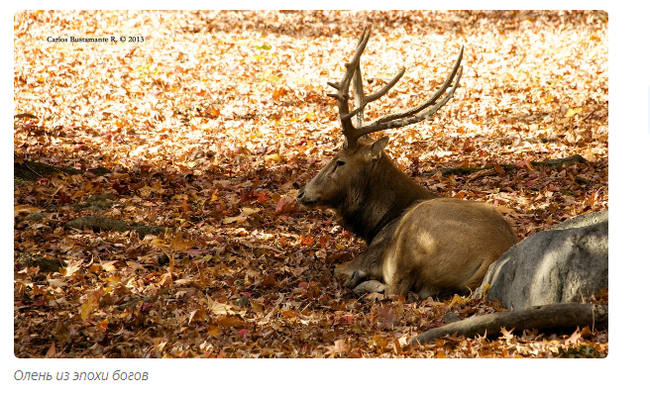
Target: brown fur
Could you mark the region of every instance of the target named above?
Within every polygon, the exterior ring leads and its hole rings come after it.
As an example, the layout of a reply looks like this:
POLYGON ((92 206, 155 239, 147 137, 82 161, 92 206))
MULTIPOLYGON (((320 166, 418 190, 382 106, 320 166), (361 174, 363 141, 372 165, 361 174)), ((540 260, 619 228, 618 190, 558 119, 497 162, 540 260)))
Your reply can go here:
POLYGON ((364 239, 368 245, 367 251, 351 261, 336 267, 335 274, 345 276, 347 286, 353 287, 366 279, 375 279, 384 283, 386 293, 406 295, 407 291, 414 291, 422 297, 464 292, 479 286, 489 266, 517 241, 509 225, 491 206, 481 203, 448 198, 440 198, 411 180, 382 152, 388 139, 384 137, 370 144, 361 143, 352 153, 342 150, 299 192, 298 199, 301 204, 310 207, 322 206, 334 209, 344 227, 364 239))

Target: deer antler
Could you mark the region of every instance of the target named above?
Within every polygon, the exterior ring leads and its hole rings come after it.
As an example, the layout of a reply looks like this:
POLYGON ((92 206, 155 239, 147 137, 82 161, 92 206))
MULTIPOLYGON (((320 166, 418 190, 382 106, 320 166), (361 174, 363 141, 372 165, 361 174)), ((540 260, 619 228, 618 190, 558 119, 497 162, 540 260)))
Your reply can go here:
POLYGON ((390 114, 370 121, 364 121, 363 112, 367 104, 378 99, 387 93, 403 75, 406 69, 401 70, 395 77, 377 92, 366 96, 363 92, 362 76, 360 64, 360 58, 367 44, 370 34, 370 28, 365 27, 357 44, 356 51, 351 61, 345 64, 346 71, 340 83, 327 83, 338 91, 327 95, 338 99, 338 107, 343 133, 346 139, 344 147, 347 151, 355 151, 358 146, 358 138, 373 132, 402 127, 422 121, 435 113, 452 98, 462 75, 462 68, 461 63, 463 55, 464 47, 461 47, 460 53, 453 66, 452 70, 440 88, 425 102, 417 106, 390 114), (354 78, 353 90, 355 101, 355 110, 349 111, 349 86, 354 78), (450 85, 452 89, 445 94, 450 85), (444 94, 443 98, 436 102, 444 94))

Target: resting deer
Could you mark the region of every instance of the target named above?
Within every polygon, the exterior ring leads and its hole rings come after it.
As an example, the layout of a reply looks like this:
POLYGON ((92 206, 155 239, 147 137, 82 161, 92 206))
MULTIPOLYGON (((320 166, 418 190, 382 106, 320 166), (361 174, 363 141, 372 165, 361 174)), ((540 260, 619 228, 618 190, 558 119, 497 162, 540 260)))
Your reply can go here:
POLYGON ((342 150, 298 193, 298 202, 307 207, 327 207, 335 210, 343 227, 367 241, 367 251, 351 261, 336 267, 334 274, 345 277, 346 286, 352 288, 370 278, 379 282, 364 284, 378 286, 374 291, 405 295, 411 290, 421 297, 466 293, 479 286, 489 266, 517 241, 510 227, 500 214, 487 204, 451 198, 442 198, 411 180, 383 151, 389 139, 385 136, 373 142, 359 139, 369 133, 406 126, 429 118, 452 98, 462 74, 463 47, 445 83, 429 100, 418 106, 369 121, 364 120, 363 112, 367 104, 378 99, 397 83, 404 73, 404 68, 376 94, 365 95, 363 90, 360 59, 369 38, 370 30, 365 27, 351 62, 345 64, 346 70, 340 83, 327 83, 338 91, 328 95, 337 99, 342 131, 345 138, 342 150), (354 110, 349 110, 349 87, 353 80, 354 110))

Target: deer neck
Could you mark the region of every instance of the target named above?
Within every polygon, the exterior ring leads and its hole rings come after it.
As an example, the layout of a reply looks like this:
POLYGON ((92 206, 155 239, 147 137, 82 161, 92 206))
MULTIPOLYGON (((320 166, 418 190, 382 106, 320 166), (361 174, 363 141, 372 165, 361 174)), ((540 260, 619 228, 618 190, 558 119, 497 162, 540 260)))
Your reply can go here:
POLYGON ((414 182, 393 163, 386 155, 382 154, 372 170, 360 177, 357 183, 353 185, 341 204, 337 206, 336 211, 344 228, 362 238, 369 244, 372 240, 388 223, 404 214, 407 209, 417 202, 436 197, 436 195, 414 182))

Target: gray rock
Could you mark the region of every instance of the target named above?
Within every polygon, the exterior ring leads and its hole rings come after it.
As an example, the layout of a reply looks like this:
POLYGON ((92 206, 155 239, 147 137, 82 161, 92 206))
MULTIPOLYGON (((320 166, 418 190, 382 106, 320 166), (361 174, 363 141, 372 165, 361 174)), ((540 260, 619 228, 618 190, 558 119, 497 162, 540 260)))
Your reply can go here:
POLYGON ((443 320, 447 325, 452 323, 460 321, 461 319, 459 316, 452 312, 446 312, 442 317, 443 320))
POLYGON ((596 294, 603 288, 608 289, 608 210, 578 216, 561 224, 550 230, 536 233, 511 248, 489 267, 481 287, 476 292, 476 297, 484 296, 487 283, 487 298, 500 300, 508 310, 517 310, 543 305, 560 303, 579 302, 596 294))

